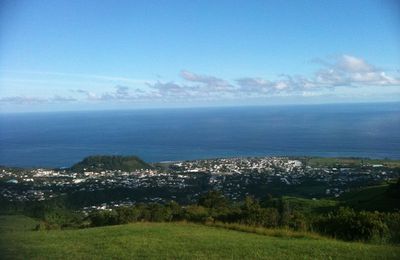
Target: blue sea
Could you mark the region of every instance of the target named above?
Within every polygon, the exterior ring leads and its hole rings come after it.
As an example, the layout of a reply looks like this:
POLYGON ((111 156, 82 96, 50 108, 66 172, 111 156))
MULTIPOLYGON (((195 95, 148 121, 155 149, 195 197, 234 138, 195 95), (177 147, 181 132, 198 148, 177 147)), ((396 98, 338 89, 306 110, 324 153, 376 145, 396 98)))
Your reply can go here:
POLYGON ((137 155, 149 162, 183 160, 218 157, 282 155, 289 156, 345 156, 400 159, 400 103, 378 103, 374 104, 309 105, 221 108, 159 109, 120 111, 66 112, 11 114, 0 114, 0 164, 9 166, 32 167, 67 167, 89 155, 103 154, 120 155, 137 155))

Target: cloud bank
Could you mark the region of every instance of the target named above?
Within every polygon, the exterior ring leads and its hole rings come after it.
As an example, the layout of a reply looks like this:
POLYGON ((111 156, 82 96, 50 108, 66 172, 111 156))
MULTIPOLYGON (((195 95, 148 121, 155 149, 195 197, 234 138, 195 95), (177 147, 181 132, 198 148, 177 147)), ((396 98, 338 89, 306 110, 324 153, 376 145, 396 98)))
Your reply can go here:
POLYGON ((122 85, 117 85, 109 91, 98 93, 84 89, 78 89, 72 90, 73 97, 52 96, 48 98, 17 96, 0 98, 0 103, 27 104, 86 101, 87 102, 140 102, 155 101, 174 102, 182 100, 189 101, 193 100, 206 101, 270 97, 276 95, 290 95, 317 96, 322 90, 335 90, 339 88, 351 88, 400 86, 400 80, 399 71, 391 74, 384 70, 369 63, 363 59, 349 55, 342 55, 332 60, 315 60, 321 67, 310 76, 281 74, 275 79, 269 79, 261 77, 243 77, 231 80, 222 79, 215 76, 198 74, 187 70, 180 71, 180 82, 167 81, 145 82, 141 88, 122 85))
POLYGON ((37 97, 29 96, 18 96, 4 97, 0 97, 0 105, 1 103, 22 104, 33 104, 54 103, 61 103, 78 101, 78 99, 71 97, 67 97, 58 95, 54 95, 54 96, 46 98, 37 97))

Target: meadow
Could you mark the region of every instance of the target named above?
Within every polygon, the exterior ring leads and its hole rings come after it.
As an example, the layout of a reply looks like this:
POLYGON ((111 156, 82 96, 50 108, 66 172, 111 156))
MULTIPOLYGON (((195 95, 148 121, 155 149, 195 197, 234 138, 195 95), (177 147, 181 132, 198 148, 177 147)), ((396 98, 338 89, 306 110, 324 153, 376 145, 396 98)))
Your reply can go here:
POLYGON ((346 242, 305 234, 297 237, 295 232, 257 233, 244 232, 220 227, 180 222, 176 223, 156 223, 140 222, 132 224, 82 229, 65 230, 33 231, 37 221, 23 216, 0 216, 0 250, 2 259, 101 259, 120 258, 184 259, 296 259, 300 256, 305 259, 398 259, 400 255, 400 247, 396 246, 371 244, 354 242, 346 242))
POLYGON ((400 167, 400 160, 379 159, 359 158, 355 158, 347 157, 343 158, 323 157, 310 157, 305 159, 306 164, 312 167, 360 167, 370 165, 368 166, 375 165, 382 165, 388 168, 396 168, 400 167))

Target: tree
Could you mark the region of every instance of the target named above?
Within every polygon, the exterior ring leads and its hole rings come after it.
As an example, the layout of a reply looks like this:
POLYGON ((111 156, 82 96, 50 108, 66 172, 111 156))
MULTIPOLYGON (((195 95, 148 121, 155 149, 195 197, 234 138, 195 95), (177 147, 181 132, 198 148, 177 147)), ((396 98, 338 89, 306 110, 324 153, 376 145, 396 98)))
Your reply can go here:
POLYGON ((115 209, 115 210, 118 216, 118 224, 124 224, 133 222, 137 221, 140 215, 140 213, 138 209, 134 207, 122 207, 115 209))
POLYGON ((199 199, 198 203, 199 205, 207 208, 216 209, 220 209, 225 208, 228 206, 228 202, 221 192, 214 190, 208 192, 199 199))
POLYGON ((377 212, 367 212, 365 211, 357 212, 353 209, 340 207, 336 212, 330 213, 327 216, 321 217, 314 222, 314 227, 316 227, 319 232, 341 239, 348 240, 360 240, 369 241, 373 239, 383 238, 388 236, 388 227, 384 222, 381 215, 377 212))
POLYGON ((184 218, 183 213, 182 207, 176 202, 175 201, 171 201, 164 206, 170 210, 171 214, 171 218, 170 221, 182 220, 184 218))
POLYGON ((291 211, 289 203, 281 198, 280 198, 278 202, 278 210, 280 217, 279 225, 282 226, 289 226, 291 211))

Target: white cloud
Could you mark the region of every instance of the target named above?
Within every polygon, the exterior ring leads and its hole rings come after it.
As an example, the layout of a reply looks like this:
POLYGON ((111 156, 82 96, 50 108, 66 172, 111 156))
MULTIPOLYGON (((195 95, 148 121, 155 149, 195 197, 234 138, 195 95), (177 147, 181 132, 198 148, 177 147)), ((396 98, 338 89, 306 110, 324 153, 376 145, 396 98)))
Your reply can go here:
POLYGON ((17 74, 42 76, 61 77, 76 78, 82 80, 82 79, 91 80, 96 80, 112 82, 122 82, 132 84, 144 84, 150 81, 149 80, 124 77, 116 76, 100 75, 94 74, 72 73, 53 72, 45 71, 29 71, 23 70, 25 71, 5 70, 0 70, 1 71, 13 73, 17 74))
MULTIPOLYGON (((321 95, 322 92, 339 88, 349 88, 376 87, 379 93, 378 87, 389 86, 400 87, 400 79, 398 70, 392 73, 383 70, 369 63, 363 59, 349 55, 342 55, 333 60, 318 60, 321 68, 310 76, 281 74, 275 79, 267 79, 260 77, 244 77, 231 81, 213 76, 200 74, 184 70, 180 72, 181 80, 177 82, 168 81, 146 82, 144 88, 133 88, 123 85, 117 85, 111 91, 96 92, 83 89, 72 90, 74 97, 55 96, 50 98, 28 97, 22 96, 6 97, 0 98, 1 103, 40 103, 80 101, 117 102, 146 101, 163 101, 167 102, 184 101, 219 100, 255 98, 278 96, 298 96, 311 97, 321 95)), ((107 79, 108 77, 92 75, 85 75, 87 77, 107 79)), ((121 79, 128 82, 130 79, 110 77, 114 80, 121 79)))
POLYGON ((54 95, 56 96, 45 98, 36 97, 28 96, 16 96, 6 97, 0 98, 0 103, 16 104, 20 105, 33 104, 52 103, 56 103, 71 102, 76 101, 78 100, 72 97, 65 97, 57 95, 54 95))
POLYGON ((394 76, 393 75, 389 76, 386 72, 368 63, 363 59, 348 55, 343 55, 338 58, 334 64, 327 65, 326 68, 322 69, 315 74, 315 84, 324 87, 351 86, 355 87, 372 86, 395 86, 400 85, 400 79, 398 74, 394 76))
POLYGON ((338 87, 342 87, 391 86, 400 86, 400 79, 398 73, 395 75, 389 75, 384 71, 368 63, 363 59, 348 55, 342 55, 332 63, 328 61, 320 60, 319 61, 324 67, 316 72, 311 77, 283 75, 282 78, 274 81, 270 81, 262 78, 243 78, 236 81, 242 90, 247 90, 258 92, 265 92, 269 93, 284 92, 315 91, 323 89, 333 89, 338 87))
POLYGON ((204 75, 200 75, 186 70, 182 70, 180 74, 183 79, 190 82, 199 84, 198 86, 206 91, 217 92, 221 92, 227 91, 229 92, 231 88, 235 87, 227 81, 213 76, 204 75))
POLYGON ((369 72, 377 70, 373 67, 373 66, 369 64, 364 60, 363 59, 348 55, 342 55, 341 58, 340 56, 336 65, 337 68, 347 72, 355 72, 353 73, 360 72, 369 72))

